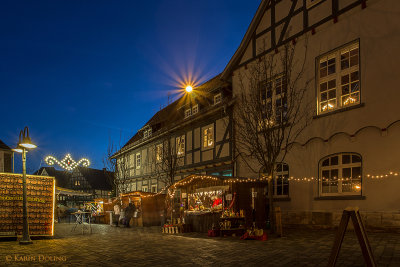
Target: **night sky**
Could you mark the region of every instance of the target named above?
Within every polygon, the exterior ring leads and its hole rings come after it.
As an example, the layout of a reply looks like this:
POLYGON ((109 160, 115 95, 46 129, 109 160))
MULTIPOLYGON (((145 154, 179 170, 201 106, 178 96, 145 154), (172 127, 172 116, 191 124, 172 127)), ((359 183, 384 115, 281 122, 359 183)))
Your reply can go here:
MULTIPOLYGON (((168 103, 168 91, 172 100, 180 96, 176 93, 185 81, 190 80, 197 84, 206 81, 222 71, 238 47, 261 0, 157 0, 153 1, 115 0, 25 0, 2 0, 0 4, 0 64, 1 116, 0 139, 12 148, 17 144, 19 131, 28 125, 32 140, 38 145, 38 149, 28 152, 27 170, 30 174, 45 164, 43 160, 47 154, 61 159, 69 152, 76 161, 82 157, 90 158, 93 168, 102 168, 110 138, 114 143, 122 145, 160 109, 168 103)), ((21 156, 16 153, 15 162, 16 172, 21 172, 21 156)))

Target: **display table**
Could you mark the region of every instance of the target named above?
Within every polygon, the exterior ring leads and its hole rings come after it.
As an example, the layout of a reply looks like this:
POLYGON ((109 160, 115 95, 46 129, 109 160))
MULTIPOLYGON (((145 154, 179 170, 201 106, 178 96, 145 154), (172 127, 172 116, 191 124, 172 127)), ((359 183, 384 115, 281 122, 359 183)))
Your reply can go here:
POLYGON ((71 232, 74 231, 79 224, 81 225, 82 233, 83 234, 84 234, 85 224, 88 225, 90 234, 92 233, 91 222, 91 212, 86 212, 78 211, 71 214, 75 215, 76 219, 76 220, 75 224, 71 230, 71 232))

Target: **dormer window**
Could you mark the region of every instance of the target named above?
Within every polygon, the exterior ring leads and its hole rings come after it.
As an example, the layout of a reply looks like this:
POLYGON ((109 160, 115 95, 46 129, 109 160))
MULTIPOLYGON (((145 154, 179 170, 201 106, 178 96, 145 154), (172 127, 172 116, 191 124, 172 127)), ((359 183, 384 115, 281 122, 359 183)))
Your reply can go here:
POLYGON ((221 93, 219 93, 215 95, 214 98, 214 105, 219 104, 217 103, 221 103, 222 99, 222 97, 221 93))
POLYGON ((198 105, 197 103, 196 105, 192 107, 192 115, 196 114, 196 112, 197 114, 199 110, 198 105))
POLYGON ((192 114, 192 110, 190 109, 186 109, 185 112, 184 117, 186 118, 191 116, 192 114))
POLYGON ((143 131, 143 137, 146 138, 150 137, 152 133, 152 129, 150 128, 143 131))

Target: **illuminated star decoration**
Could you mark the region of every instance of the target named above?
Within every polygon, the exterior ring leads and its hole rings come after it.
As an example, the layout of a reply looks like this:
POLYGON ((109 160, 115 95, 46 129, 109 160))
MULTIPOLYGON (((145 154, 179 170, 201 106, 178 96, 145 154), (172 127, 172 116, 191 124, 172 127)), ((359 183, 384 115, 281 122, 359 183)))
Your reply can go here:
POLYGON ((84 166, 82 167, 87 167, 90 165, 90 161, 88 159, 84 158, 80 159, 77 163, 75 160, 73 160, 70 154, 68 154, 60 161, 58 161, 55 157, 51 156, 47 156, 45 159, 45 161, 49 166, 53 165, 57 163, 60 167, 66 170, 71 171, 73 170, 80 165, 84 166))

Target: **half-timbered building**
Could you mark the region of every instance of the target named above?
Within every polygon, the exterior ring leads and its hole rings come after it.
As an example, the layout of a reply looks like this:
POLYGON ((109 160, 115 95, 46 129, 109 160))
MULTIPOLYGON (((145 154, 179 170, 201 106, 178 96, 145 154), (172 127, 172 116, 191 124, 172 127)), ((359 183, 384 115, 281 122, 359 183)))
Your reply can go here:
POLYGON ((232 176, 234 167, 232 160, 232 147, 231 142, 232 130, 231 89, 228 83, 222 82, 218 76, 201 85, 194 88, 192 92, 187 93, 155 114, 114 156, 117 161, 117 175, 124 180, 120 185, 120 191, 132 191, 157 192, 164 188, 166 183, 165 177, 173 167, 174 178, 172 182, 179 180, 191 174, 208 174, 226 176, 232 176), (160 169, 160 165, 166 165, 166 157, 173 158, 176 162, 175 166, 160 169))
POLYGON ((14 155, 12 149, 0 140, 0 172, 13 172, 13 159, 14 155))
MULTIPOLYGON (((349 206, 358 206, 368 227, 400 227, 400 215, 398 205, 400 198, 398 191, 400 187, 400 104, 399 77, 396 65, 400 60, 398 50, 400 43, 400 0, 263 0, 260 5, 240 45, 222 74, 223 80, 232 82, 233 97, 241 92, 240 74, 249 70, 251 65, 272 53, 279 54, 284 44, 289 44, 307 48, 305 63, 306 70, 304 76, 313 78, 313 82, 305 97, 312 103, 313 115, 309 126, 302 132, 278 169, 275 178, 275 199, 282 210, 283 222, 287 224, 310 224, 324 227, 338 225, 342 211, 349 206)), ((256 177, 260 174, 251 171, 243 164, 237 163, 237 176, 256 177)))

